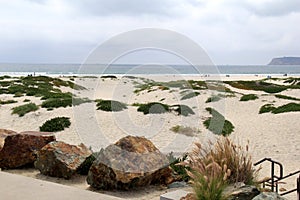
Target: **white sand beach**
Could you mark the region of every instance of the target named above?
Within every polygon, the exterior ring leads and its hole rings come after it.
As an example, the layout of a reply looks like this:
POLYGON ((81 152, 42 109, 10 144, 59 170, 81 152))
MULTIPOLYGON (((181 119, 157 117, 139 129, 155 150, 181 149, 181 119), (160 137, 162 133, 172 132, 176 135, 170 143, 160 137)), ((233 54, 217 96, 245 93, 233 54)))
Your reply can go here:
MULTIPOLYGON (((277 114, 267 113, 259 114, 260 107, 268 103, 272 103, 276 106, 298 101, 276 98, 273 94, 269 94, 262 91, 244 90, 225 85, 236 94, 232 97, 221 98, 218 102, 205 103, 206 100, 214 94, 223 93, 210 90, 200 90, 200 95, 182 101, 182 90, 177 88, 166 90, 162 90, 154 86, 153 91, 144 90, 138 93, 134 93, 137 83, 142 83, 145 79, 134 79, 120 76, 116 79, 77 77, 74 82, 88 89, 73 92, 80 97, 87 97, 92 100, 100 99, 115 100, 128 104, 128 109, 118 112, 108 112, 97 110, 95 102, 82 104, 74 107, 60 108, 48 111, 44 108, 28 113, 22 117, 11 114, 13 107, 24 104, 23 100, 27 99, 37 104, 41 104, 41 100, 36 97, 25 96, 16 98, 8 94, 0 94, 0 100, 4 101, 14 99, 17 103, 0 106, 0 128, 13 130, 17 132, 26 131, 39 131, 39 127, 47 120, 59 116, 69 117, 71 121, 71 126, 63 131, 55 133, 57 139, 71 144, 78 144, 82 143, 96 151, 107 146, 128 135, 144 136, 149 139, 164 153, 174 152, 177 156, 192 149, 193 142, 197 141, 204 144, 218 136, 214 135, 204 127, 203 121, 211 115, 204 108, 213 107, 235 126, 234 131, 229 137, 238 144, 245 146, 249 141, 253 163, 265 157, 271 158, 282 163, 284 167, 284 175, 300 169, 300 138, 299 134, 300 126, 300 112, 292 112, 277 114), (159 102, 171 105, 179 104, 188 105, 196 114, 188 116, 179 116, 174 113, 154 114, 145 115, 137 111, 137 107, 131 105, 135 103, 146 103, 149 102, 159 102), (186 126, 195 130, 194 138, 169 130, 176 125, 186 126), (256 94, 258 99, 251 101, 238 101, 243 94, 256 94)), ((223 77, 179 76, 165 75, 167 76, 143 76, 146 78, 157 81, 166 82, 174 80, 209 80, 217 79, 221 81, 246 80, 259 80, 267 77, 253 75, 223 77)), ((36 170, 7 170, 9 172, 65 184, 84 189, 89 187, 82 176, 77 176, 69 180, 65 180, 43 176, 36 170)), ((166 188, 159 189, 153 186, 149 188, 131 192, 104 192, 127 199, 159 199, 159 195, 166 192, 166 188)), ((288 89, 279 93, 300 99, 300 89, 288 89)), ((296 177, 286 180, 287 184, 280 186, 289 190, 296 187, 296 177)), ((269 176, 270 163, 265 163, 260 173, 262 177, 269 176)), ((73 91, 69 88, 63 87, 62 91, 73 91)), ((269 80, 273 83, 284 84, 279 81, 269 80)), ((294 194, 286 197, 293 199, 294 194)), ((67 76, 63 80, 70 80, 67 76)))

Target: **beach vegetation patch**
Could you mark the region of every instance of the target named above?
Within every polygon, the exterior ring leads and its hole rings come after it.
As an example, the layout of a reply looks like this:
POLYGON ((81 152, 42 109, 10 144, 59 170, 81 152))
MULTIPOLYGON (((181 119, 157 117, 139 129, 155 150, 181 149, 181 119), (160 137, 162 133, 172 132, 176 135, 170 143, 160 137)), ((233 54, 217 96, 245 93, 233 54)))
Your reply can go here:
POLYGON ((64 108, 69 106, 70 107, 82 104, 83 103, 91 102, 92 101, 86 98, 81 98, 73 97, 73 99, 70 95, 70 97, 56 98, 52 98, 46 99, 46 100, 42 102, 41 107, 43 108, 47 108, 48 110, 52 110, 54 108, 64 107, 64 108))
POLYGON ((299 112, 300 110, 300 104, 294 103, 289 103, 278 107, 276 107, 272 104, 267 104, 263 105, 260 109, 259 114, 270 112, 274 114, 277 114, 289 112, 299 112))
POLYGON ((273 110, 272 109, 272 113, 276 114, 288 112, 299 112, 300 110, 300 104, 294 103, 288 103, 290 104, 283 105, 278 107, 273 110))
POLYGON ((245 94, 247 95, 243 95, 240 99, 240 101, 247 101, 254 100, 258 99, 258 96, 254 94, 245 94))
POLYGON ((226 136, 232 133, 234 129, 234 127, 232 123, 230 121, 226 120, 224 116, 214 109, 209 107, 205 109, 213 116, 211 117, 210 117, 206 120, 203 123, 205 127, 215 134, 220 135, 226 136))
POLYGON ((172 154, 174 153, 172 152, 167 155, 168 161, 169 159, 170 166, 175 176, 181 180, 187 182, 191 179, 190 178, 187 171, 191 170, 190 169, 189 166, 185 165, 182 165, 183 162, 187 161, 188 155, 189 154, 185 154, 181 157, 176 157, 172 154))
POLYGON ((104 75, 100 77, 103 79, 117 79, 117 76, 113 75, 104 75))
POLYGON ((210 97, 206 100, 206 102, 204 103, 216 102, 222 99, 221 98, 219 95, 214 95, 210 97))
POLYGON ((195 147, 188 157, 189 162, 185 163, 192 169, 187 172, 191 179, 194 191, 197 199, 212 199, 219 200, 228 198, 223 191, 229 184, 233 184, 238 182, 242 182, 248 185, 252 185, 255 184, 259 170, 254 169, 251 157, 248 151, 248 145, 244 148, 235 144, 227 138, 221 137, 214 145, 211 141, 210 145, 204 147, 199 143, 195 143, 195 147))
POLYGON ((26 104, 12 108, 13 112, 12 110, 12 114, 18 114, 19 116, 20 117, 21 117, 30 112, 32 112, 38 110, 39 108, 36 104, 32 103, 27 103, 29 104, 26 104))
POLYGON ((298 98, 293 97, 279 94, 275 95, 276 98, 286 99, 287 100, 291 100, 300 101, 300 99, 298 98))
POLYGON ((56 117, 46 121, 40 128, 40 131, 49 132, 56 132, 64 130, 64 129, 69 127, 71 125, 70 118, 66 117, 56 117))
POLYGON ((266 104, 262 106, 259 111, 259 114, 271 112, 275 109, 277 108, 273 106, 275 105, 271 104, 266 104))
POLYGON ((191 92, 189 93, 184 95, 181 99, 182 100, 184 100, 192 98, 197 96, 201 94, 198 92, 191 92))
POLYGON ((240 89, 249 90, 263 91, 267 93, 276 93, 281 92, 289 88, 289 86, 279 85, 271 83, 268 83, 262 80, 258 81, 225 81, 224 83, 228 84, 233 87, 240 89))
POLYGON ((94 101, 97 102, 96 107, 97 105, 97 110, 101 110, 109 112, 116 112, 121 111, 125 109, 127 109, 127 105, 124 103, 118 101, 112 100, 105 100, 99 99, 94 101))
POLYGON ((137 110, 137 111, 142 112, 145 114, 156 114, 165 113, 170 111, 170 106, 166 104, 164 104, 157 102, 153 102, 145 104, 140 104, 137 110))
POLYGON ((4 101, 0 100, 0 104, 2 105, 6 104, 10 104, 17 103, 17 101, 13 100, 8 100, 4 101))
POLYGON ((169 110, 172 111, 176 112, 179 115, 187 116, 189 115, 193 115, 195 114, 193 110, 190 107, 186 105, 178 104, 179 105, 175 105, 169 106, 169 110))
POLYGON ((175 125, 177 126, 173 126, 173 127, 169 129, 175 133, 177 133, 185 135, 189 137, 194 137, 197 133, 201 132, 200 131, 194 128, 192 128, 187 126, 175 125))

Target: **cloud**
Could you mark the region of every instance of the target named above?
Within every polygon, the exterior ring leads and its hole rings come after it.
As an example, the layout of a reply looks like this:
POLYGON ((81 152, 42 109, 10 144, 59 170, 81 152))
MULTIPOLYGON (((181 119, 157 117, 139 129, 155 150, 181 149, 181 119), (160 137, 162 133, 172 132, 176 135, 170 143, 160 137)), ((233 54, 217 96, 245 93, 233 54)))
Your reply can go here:
POLYGON ((171 0, 132 0, 128 1, 122 0, 36 0, 24 0, 12 1, 0 0, 1 5, 0 10, 0 53, 1 51, 0 62, 5 60, 5 56, 21 61, 25 59, 35 62, 43 60, 47 62, 79 62, 88 54, 78 55, 91 51, 95 46, 120 33, 136 29, 151 27, 173 30, 186 35, 206 49, 216 63, 248 63, 252 64, 259 63, 267 63, 272 55, 295 54, 300 51, 299 42, 300 29, 297 25, 300 21, 300 10, 298 0, 171 0), (254 56, 248 58, 246 54, 254 56), (52 55, 47 57, 47 52, 52 55))
POLYGON ((241 2, 236 4, 240 4, 250 11, 256 15, 264 17, 278 17, 291 14, 294 13, 299 13, 300 11, 300 4, 299 0, 261 0, 253 1, 247 0, 249 1, 239 1, 241 2))
POLYGON ((115 15, 126 16, 135 16, 137 17, 143 15, 153 15, 168 16, 176 14, 174 10, 177 6, 179 1, 163 0, 165 1, 157 0, 129 0, 131 1, 125 0, 84 0, 86 1, 78 0, 65 0, 64 2, 75 9, 79 14, 89 15, 104 16, 111 16, 115 15))

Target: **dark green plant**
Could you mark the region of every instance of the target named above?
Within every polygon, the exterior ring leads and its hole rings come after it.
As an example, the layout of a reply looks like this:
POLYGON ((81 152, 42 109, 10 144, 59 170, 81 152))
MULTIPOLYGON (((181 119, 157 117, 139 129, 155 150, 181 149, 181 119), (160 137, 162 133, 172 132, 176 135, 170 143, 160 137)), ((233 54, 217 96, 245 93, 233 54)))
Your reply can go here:
POLYGON ((188 106, 184 105, 171 105, 173 106, 169 106, 169 110, 173 110, 174 111, 179 115, 181 115, 186 116, 195 114, 193 110, 188 106))
POLYGON ((300 99, 294 97, 283 95, 278 94, 274 96, 277 98, 278 98, 290 100, 300 101, 300 99))
POLYGON ((272 113, 276 114, 288 112, 299 112, 300 110, 300 104, 294 103, 288 103, 290 104, 283 105, 278 107, 273 110, 272 109, 272 113))
POLYGON ((138 109, 136 109, 140 112, 143 112, 145 114, 150 114, 148 113, 157 114, 168 112, 169 112, 169 107, 171 106, 157 102, 150 102, 152 103, 143 104, 139 105, 138 109))
POLYGON ((271 112, 275 109, 277 108, 273 106, 275 105, 271 104, 266 104, 262 106, 259 111, 259 114, 271 112))
POLYGON ((19 116, 20 117, 21 117, 30 112, 32 112, 38 110, 39 108, 36 104, 32 103, 27 103, 29 104, 26 104, 19 106, 13 108, 12 114, 18 114, 19 116))
POLYGON ((104 75, 100 77, 104 79, 110 78, 108 79, 117 79, 117 76, 113 75, 104 75))
POLYGON ((222 99, 221 98, 221 97, 216 95, 212 95, 214 96, 208 98, 205 103, 216 102, 222 99))
POLYGON ((170 152, 167 156, 169 160, 170 166, 172 169, 174 174, 179 177, 180 180, 187 182, 191 179, 190 178, 187 172, 187 171, 191 169, 188 166, 180 164, 186 161, 188 156, 189 155, 185 154, 181 157, 177 157, 177 159, 173 154, 173 152, 170 152))
POLYGON ((187 94, 182 97, 181 100, 189 99, 197 96, 201 94, 198 92, 191 92, 187 94))
POLYGON ((7 104, 17 103, 17 101, 13 100, 8 100, 4 101, 0 100, 0 104, 2 105, 7 104))
POLYGON ((64 129, 69 127, 71 124, 70 119, 67 117, 57 117, 46 121, 40 128, 40 131, 51 132, 55 132, 64 130, 64 129))
POLYGON ((87 175, 89 171, 89 170, 93 163, 97 158, 99 154, 99 152, 93 152, 90 156, 86 158, 84 162, 81 164, 77 170, 77 173, 83 175, 87 175))
POLYGON ((97 104, 96 105, 98 110, 101 110, 111 112, 116 112, 121 111, 125 109, 127 109, 127 105, 121 102, 116 101, 112 100, 103 100, 99 99, 101 100, 96 100, 97 104))
POLYGON ((245 94, 247 95, 243 95, 240 99, 240 101, 247 101, 254 100, 258 99, 257 95, 253 94, 245 94))
POLYGON ((268 83, 262 80, 258 81, 225 81, 224 83, 231 85, 233 87, 240 89, 248 90, 252 90, 263 91, 269 93, 277 93, 285 90, 289 88, 289 86, 279 85, 271 83, 268 83))
POLYGON ((212 108, 206 108, 206 110, 213 116, 211 117, 210 117, 206 120, 203 123, 205 127, 215 134, 220 135, 226 136, 232 133, 234 129, 234 127, 232 123, 230 121, 226 120, 224 116, 214 109, 212 108))

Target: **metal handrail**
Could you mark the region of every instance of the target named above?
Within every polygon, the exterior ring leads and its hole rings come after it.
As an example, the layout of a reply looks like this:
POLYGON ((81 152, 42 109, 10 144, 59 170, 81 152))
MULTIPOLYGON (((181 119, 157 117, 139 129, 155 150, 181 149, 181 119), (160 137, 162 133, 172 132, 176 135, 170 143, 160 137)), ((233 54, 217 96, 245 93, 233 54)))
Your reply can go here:
MULTIPOLYGON (((256 166, 266 161, 272 162, 271 163, 271 190, 274 192, 275 181, 276 183, 277 181, 282 179, 283 175, 283 165, 280 163, 271 159, 272 158, 265 158, 261 160, 255 163, 254 162, 254 166, 256 166), (275 175, 275 164, 279 166, 280 170, 280 175, 278 176, 275 175), (274 179, 276 178, 277 180, 274 179)), ((278 191, 278 186, 277 183, 275 188, 277 193, 278 191)))
MULTIPOLYGON (((272 158, 265 158, 253 164, 256 166, 266 161, 272 162, 271 163, 271 178, 263 182, 263 186, 264 188, 266 184, 264 183, 270 183, 269 181, 271 180, 271 189, 274 193, 274 185, 277 193, 278 193, 278 182, 282 180, 292 176, 300 173, 300 170, 296 171, 285 176, 283 176, 283 165, 280 163, 271 159, 272 158), (277 176, 273 173, 275 173, 275 164, 279 166, 280 170, 280 176, 277 176), (275 180, 276 179, 278 180, 275 180)), ((281 194, 282 196, 293 192, 297 191, 298 199, 299 200, 300 200, 300 174, 298 179, 297 177, 297 188, 289 191, 287 191, 281 194)))

